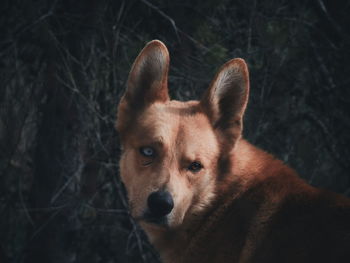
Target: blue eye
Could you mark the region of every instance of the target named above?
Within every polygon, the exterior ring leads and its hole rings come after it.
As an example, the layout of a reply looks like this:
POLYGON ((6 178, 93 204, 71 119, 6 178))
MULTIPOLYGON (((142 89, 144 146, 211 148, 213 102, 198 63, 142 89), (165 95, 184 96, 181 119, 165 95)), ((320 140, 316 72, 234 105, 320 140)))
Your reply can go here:
POLYGON ((146 157, 154 157, 155 155, 155 150, 151 147, 141 147, 139 150, 142 155, 146 157))

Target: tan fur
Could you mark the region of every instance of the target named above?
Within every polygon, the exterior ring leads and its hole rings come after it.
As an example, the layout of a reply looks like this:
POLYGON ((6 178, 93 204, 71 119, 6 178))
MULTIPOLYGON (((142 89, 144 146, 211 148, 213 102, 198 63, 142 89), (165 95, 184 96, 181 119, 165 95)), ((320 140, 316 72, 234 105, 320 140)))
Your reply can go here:
POLYGON ((235 59, 227 62, 219 71, 201 101, 180 102, 170 100, 168 96, 167 77, 169 58, 167 48, 159 41, 152 41, 145 47, 136 60, 129 75, 128 88, 118 107, 117 127, 122 141, 123 153, 120 162, 121 177, 127 189, 132 217, 137 219, 160 254, 162 260, 167 263, 226 262, 348 262, 350 258, 350 202, 347 198, 311 187, 298 177, 294 171, 272 156, 257 148, 241 138, 243 115, 248 101, 249 87, 248 69, 243 59, 235 59), (144 220, 148 197, 152 192, 165 189, 171 194, 174 201, 174 208, 168 216, 168 225, 164 226, 151 223, 144 220), (140 154, 139 148, 149 146, 156 150, 157 156, 151 161, 140 154), (188 170, 189 163, 197 161, 203 165, 203 169, 195 173, 188 170))

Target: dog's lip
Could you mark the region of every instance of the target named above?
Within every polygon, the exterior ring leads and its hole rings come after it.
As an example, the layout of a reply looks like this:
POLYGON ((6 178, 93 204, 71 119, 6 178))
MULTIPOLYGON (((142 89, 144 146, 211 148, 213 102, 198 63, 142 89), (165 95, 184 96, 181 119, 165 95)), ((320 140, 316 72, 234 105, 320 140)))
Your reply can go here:
POLYGON ((159 226, 168 227, 168 221, 167 216, 159 217, 155 217, 150 214, 151 213, 145 212, 143 216, 138 218, 139 221, 144 221, 144 222, 159 226))

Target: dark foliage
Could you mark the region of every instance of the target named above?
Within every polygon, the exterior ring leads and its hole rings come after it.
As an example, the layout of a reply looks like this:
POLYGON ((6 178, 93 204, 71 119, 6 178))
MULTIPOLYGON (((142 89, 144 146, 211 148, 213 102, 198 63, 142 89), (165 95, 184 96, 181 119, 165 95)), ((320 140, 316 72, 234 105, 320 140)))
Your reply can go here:
POLYGON ((128 1, 94 0, 87 1, 49 0, 26 1, 2 1, 0 9, 0 244, 0 262, 85 262, 158 262, 157 256, 138 227, 128 214, 125 193, 118 177, 119 144, 114 125, 117 103, 122 93, 130 66, 140 49, 150 40, 159 39, 166 43, 171 53, 170 91, 173 98, 184 100, 198 98, 209 83, 219 66, 232 57, 241 57, 247 60, 251 75, 251 95, 245 122, 245 138, 272 153, 296 169, 305 180, 314 185, 350 195, 350 152, 348 148, 350 140, 350 92, 348 87, 350 83, 350 33, 350 5, 348 1, 288 1, 284 0, 262 1, 209 0, 205 1, 135 0, 128 1))

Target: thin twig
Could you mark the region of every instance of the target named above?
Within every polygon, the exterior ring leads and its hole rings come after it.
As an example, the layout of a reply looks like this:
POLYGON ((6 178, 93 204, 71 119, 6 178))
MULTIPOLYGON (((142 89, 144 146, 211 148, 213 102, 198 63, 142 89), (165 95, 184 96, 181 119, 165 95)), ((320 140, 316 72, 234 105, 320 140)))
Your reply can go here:
MULTIPOLYGON (((47 225, 58 215, 61 210, 60 208, 59 210, 58 210, 53 213, 52 214, 46 221, 47 222, 45 222, 35 231, 31 237, 31 240, 33 240, 47 225)), ((68 206, 67 204, 66 206, 68 206)))
POLYGON ((35 225, 33 220, 29 213, 28 209, 24 200, 21 188, 22 184, 22 178, 20 175, 19 180, 18 190, 19 192, 20 202, 22 206, 26 216, 28 219, 28 220, 33 227, 35 225))
POLYGON ((174 20, 157 7, 146 0, 139 0, 151 8, 155 10, 163 17, 169 21, 173 28, 177 38, 179 42, 181 42, 180 38, 178 34, 178 29, 176 25, 174 20))
MULTIPOLYGON (((37 19, 33 22, 28 25, 25 26, 21 29, 20 29, 14 34, 17 38, 21 36, 21 35, 34 27, 42 21, 43 21, 54 14, 54 11, 58 0, 55 0, 55 1, 51 7, 46 13, 42 15, 37 19)), ((17 42, 15 41, 10 41, 13 43, 5 49, 5 51, 0 54, 1 55, 5 54, 7 50, 9 50, 16 45, 17 42)))
POLYGON ((325 4, 324 4, 323 0, 318 0, 319 5, 324 14, 331 24, 339 34, 343 36, 347 36, 347 32, 342 30, 341 28, 331 16, 327 9, 325 4))
POLYGON ((82 161, 76 170, 70 177, 66 182, 57 192, 51 199, 51 204, 55 203, 55 202, 58 198, 64 191, 72 182, 73 180, 78 178, 78 176, 81 172, 83 168, 83 164, 82 161))
POLYGON ((162 11, 157 7, 146 0, 139 0, 142 2, 152 9, 159 13, 159 14, 170 22, 175 32, 177 38, 180 43, 181 43, 181 38, 180 38, 178 33, 180 32, 183 35, 188 39, 198 46, 208 52, 212 51, 207 47, 205 46, 197 40, 192 37, 178 27, 177 27, 175 22, 174 19, 173 19, 162 11))

